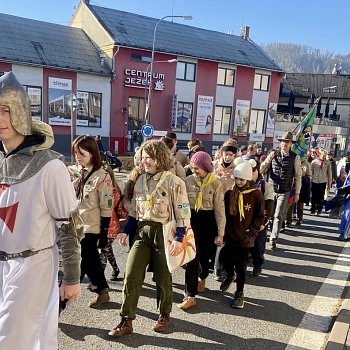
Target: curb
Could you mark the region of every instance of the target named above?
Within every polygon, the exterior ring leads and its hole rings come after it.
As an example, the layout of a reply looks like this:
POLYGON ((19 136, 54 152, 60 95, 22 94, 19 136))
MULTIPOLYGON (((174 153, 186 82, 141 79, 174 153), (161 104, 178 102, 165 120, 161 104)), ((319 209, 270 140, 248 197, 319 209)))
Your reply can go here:
POLYGON ((332 328, 325 350, 342 350, 347 349, 347 344, 350 348, 350 291, 349 280, 345 288, 344 297, 340 310, 336 318, 336 320, 332 328))

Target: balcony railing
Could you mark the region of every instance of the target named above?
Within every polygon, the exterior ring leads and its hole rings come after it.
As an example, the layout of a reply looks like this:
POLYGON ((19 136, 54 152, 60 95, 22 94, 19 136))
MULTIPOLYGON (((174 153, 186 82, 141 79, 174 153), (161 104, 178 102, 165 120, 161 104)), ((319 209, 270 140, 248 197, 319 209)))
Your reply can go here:
MULTIPOLYGON (((314 118, 314 123, 318 125, 322 125, 340 127, 350 127, 350 122, 348 121, 335 120, 328 118, 318 116, 314 118)), ((303 120, 303 118, 306 116, 302 115, 280 114, 278 113, 276 116, 276 121, 279 122, 283 122, 298 123, 303 120)), ((336 115, 336 119, 340 119, 340 115, 336 115)), ((331 117, 333 117, 332 114, 331 117)))

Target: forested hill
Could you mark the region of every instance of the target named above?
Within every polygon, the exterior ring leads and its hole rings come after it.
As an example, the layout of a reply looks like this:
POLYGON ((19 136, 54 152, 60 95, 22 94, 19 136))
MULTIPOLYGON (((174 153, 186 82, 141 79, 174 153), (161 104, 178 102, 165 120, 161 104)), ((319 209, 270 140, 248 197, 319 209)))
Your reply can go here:
POLYGON ((336 55, 328 51, 323 51, 306 46, 287 43, 272 43, 260 46, 286 73, 314 73, 316 74, 331 73, 335 63, 342 67, 341 72, 343 74, 350 74, 350 55, 336 55))

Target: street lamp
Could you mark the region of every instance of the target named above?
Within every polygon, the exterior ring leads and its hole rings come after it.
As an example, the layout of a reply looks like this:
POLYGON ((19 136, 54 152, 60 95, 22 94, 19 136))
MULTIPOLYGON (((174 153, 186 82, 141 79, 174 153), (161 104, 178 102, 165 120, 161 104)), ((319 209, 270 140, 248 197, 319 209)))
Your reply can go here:
POLYGON ((147 118, 147 114, 149 117, 149 107, 150 95, 152 87, 152 77, 153 73, 152 72, 149 77, 149 73, 149 69, 152 64, 159 63, 173 63, 179 61, 176 59, 171 59, 167 60, 159 60, 152 62, 149 63, 146 69, 146 74, 147 84, 145 87, 145 101, 146 99, 146 92, 148 88, 147 101, 145 111, 145 116, 144 121, 146 125, 148 123, 150 118, 147 118))
POLYGON ((190 20, 194 17, 190 16, 186 16, 182 15, 181 16, 177 15, 167 15, 169 16, 165 16, 160 19, 159 19, 154 28, 153 35, 152 50, 150 66, 150 80, 149 84, 150 84, 147 101, 148 109, 148 113, 145 119, 147 124, 150 120, 151 112, 151 96, 152 86, 153 66, 154 61, 155 47, 156 32, 160 22, 167 18, 181 18, 184 20, 190 20), (147 117, 148 114, 148 119, 147 117))

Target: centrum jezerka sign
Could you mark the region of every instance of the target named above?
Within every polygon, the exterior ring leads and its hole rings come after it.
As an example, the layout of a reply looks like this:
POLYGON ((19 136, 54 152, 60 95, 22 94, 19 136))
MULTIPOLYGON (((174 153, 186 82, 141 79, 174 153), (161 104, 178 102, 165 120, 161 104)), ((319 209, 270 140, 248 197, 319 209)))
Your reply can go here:
MULTIPOLYGON (((150 83, 151 72, 126 68, 124 72, 125 75, 124 84, 127 87, 142 88, 148 87, 150 83)), ((164 90, 164 86, 165 74, 153 72, 152 77, 153 86, 151 87, 155 90, 159 90, 160 91, 164 90)))

